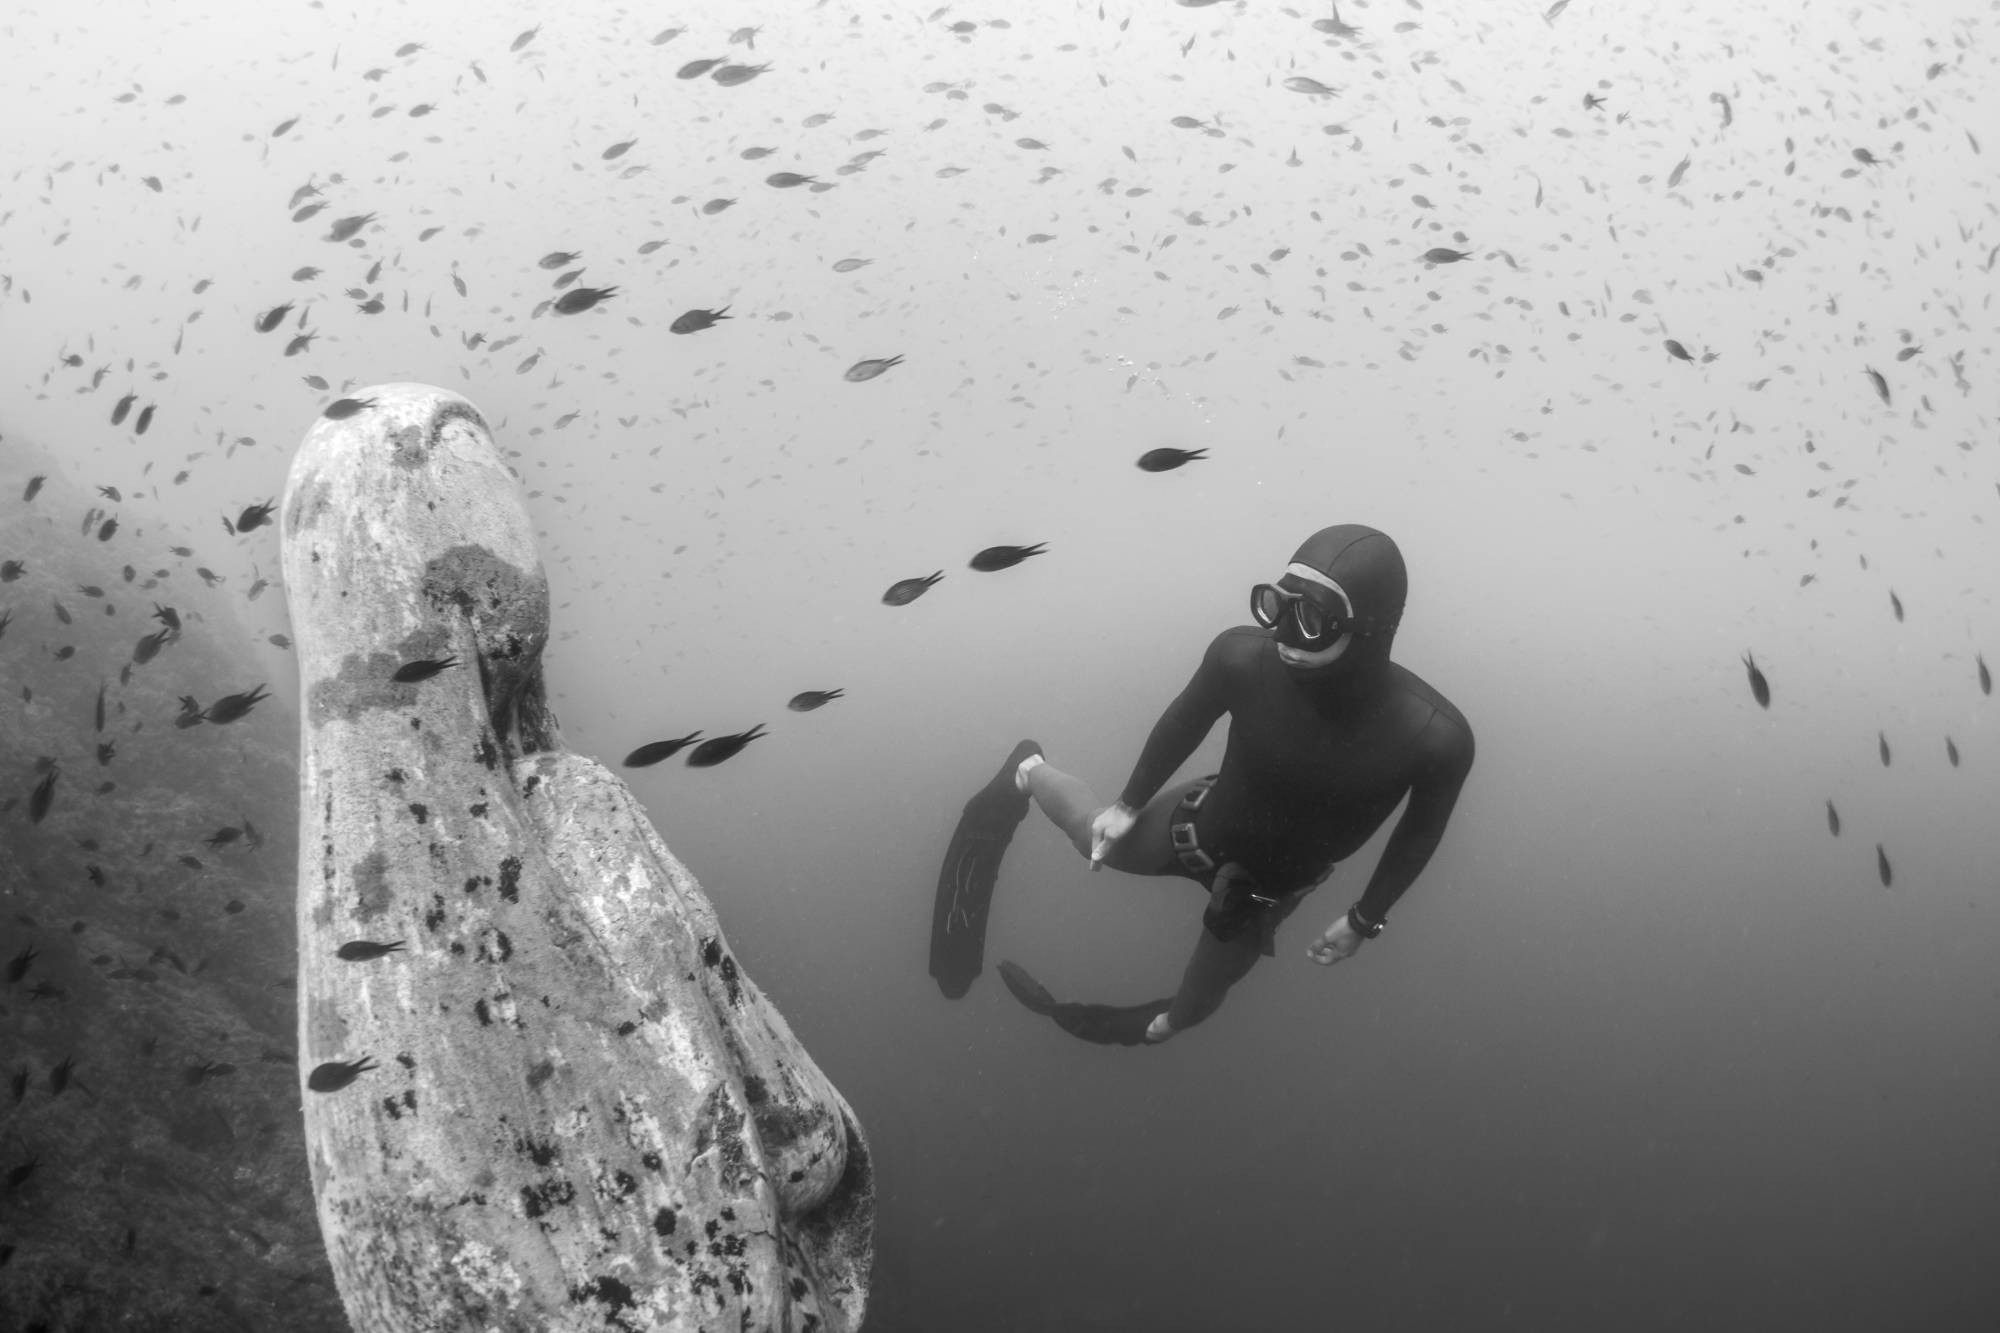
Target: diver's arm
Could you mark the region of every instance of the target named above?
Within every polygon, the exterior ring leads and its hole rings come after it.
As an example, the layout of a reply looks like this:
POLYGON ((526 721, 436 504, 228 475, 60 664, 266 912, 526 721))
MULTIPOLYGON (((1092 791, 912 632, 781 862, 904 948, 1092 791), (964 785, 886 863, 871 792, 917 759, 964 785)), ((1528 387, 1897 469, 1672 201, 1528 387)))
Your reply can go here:
POLYGON ((1441 713, 1436 715, 1421 740, 1427 750, 1425 763, 1410 792, 1409 801, 1359 902, 1355 904, 1355 912, 1365 923, 1379 923, 1428 864, 1443 834, 1475 755, 1472 735, 1461 721, 1441 713))
POLYGON ((1226 710, 1223 654, 1231 632, 1227 631, 1212 641, 1195 673, 1181 693, 1168 705, 1152 730, 1120 798, 1120 804, 1134 812, 1143 807, 1190 756, 1226 710))

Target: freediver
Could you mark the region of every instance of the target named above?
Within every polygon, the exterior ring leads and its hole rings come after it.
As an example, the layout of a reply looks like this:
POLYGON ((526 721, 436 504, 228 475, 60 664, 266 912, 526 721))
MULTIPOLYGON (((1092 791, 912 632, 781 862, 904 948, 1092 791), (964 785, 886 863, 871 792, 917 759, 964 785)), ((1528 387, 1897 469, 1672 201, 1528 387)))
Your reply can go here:
POLYGON ((1273 956, 1276 929, 1339 863, 1362 847, 1407 795, 1409 801, 1362 896, 1308 947, 1308 957, 1324 966, 1346 959, 1383 931, 1388 913, 1430 861, 1474 759, 1474 739, 1464 715, 1439 692, 1389 657, 1408 587, 1405 566, 1394 540, 1369 526, 1339 524, 1308 537, 1279 579, 1251 589, 1252 626, 1235 626, 1216 635, 1189 683, 1158 720, 1118 801, 1105 806, 1082 780, 1053 768, 1034 741, 1021 741, 993 779, 968 802, 939 878, 930 969, 948 996, 963 995, 980 969, 988 907, 1002 854, 1032 800, 1096 868, 1196 880, 1210 893, 1202 929, 1176 996, 1129 1007, 1059 1001, 1017 964, 1002 962, 999 971, 1018 1000, 1080 1038, 1103 1044, 1156 1044, 1206 1019, 1261 956, 1273 956), (1225 712, 1231 717, 1220 772, 1161 790, 1225 712))

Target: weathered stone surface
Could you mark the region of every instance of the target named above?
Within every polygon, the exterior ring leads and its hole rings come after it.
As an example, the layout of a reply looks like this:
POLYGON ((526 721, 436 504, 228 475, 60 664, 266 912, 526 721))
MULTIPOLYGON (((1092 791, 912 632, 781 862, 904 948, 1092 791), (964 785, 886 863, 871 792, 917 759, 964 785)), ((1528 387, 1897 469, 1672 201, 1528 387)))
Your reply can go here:
POLYGON ((699 884, 659 838, 621 780, 592 760, 564 752, 543 693, 539 656, 548 635, 548 588, 519 490, 475 408, 449 391, 406 383, 357 392, 371 406, 312 426, 293 464, 281 510, 284 563, 301 673, 299 1064, 312 1178, 326 1247, 350 1318, 358 1330, 853 1329, 861 1323, 872 1256, 873 1180, 865 1140, 851 1110, 735 960, 699 884), (418 683, 391 680, 402 663, 453 656, 463 665, 418 683), (353 941, 404 944, 379 958, 347 962, 336 951, 353 941), (330 1092, 313 1087, 360 1061, 364 1071, 330 1092))

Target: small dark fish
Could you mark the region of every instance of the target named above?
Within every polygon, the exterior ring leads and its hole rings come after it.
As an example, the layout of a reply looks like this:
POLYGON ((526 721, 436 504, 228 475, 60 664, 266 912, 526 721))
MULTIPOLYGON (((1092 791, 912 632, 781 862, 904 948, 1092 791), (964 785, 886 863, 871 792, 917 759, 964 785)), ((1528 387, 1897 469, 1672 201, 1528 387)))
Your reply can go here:
POLYGON ((1897 594, 1892 589, 1889 594, 1895 619, 1900 623, 1904 621, 1904 609, 1897 594))
POLYGON ((1897 352, 1897 361, 1905 362, 1921 354, 1923 349, 1921 345, 1905 346, 1897 352))
POLYGON ((351 215, 337 220, 329 230, 326 239, 332 242, 343 242, 353 237, 364 227, 376 219, 374 213, 359 215, 351 215))
POLYGON ((267 333, 276 329, 293 309, 293 303, 287 302, 275 307, 259 316, 255 323, 256 330, 261 333, 267 333))
POLYGON ((155 408, 155 404, 149 404, 140 411, 135 424, 135 432, 140 435, 145 435, 153 419, 155 408))
POLYGON ((676 77, 683 80, 689 80, 698 78, 725 62, 726 56, 717 58, 701 59, 685 64, 676 71, 676 77))
POLYGON ((415 683, 430 679, 443 671, 460 664, 454 654, 441 659, 419 659, 404 664, 394 672, 391 679, 398 683, 415 683))
POLYGON ((1770 688, 1765 677, 1754 661, 1754 656, 1747 652, 1742 659, 1746 667, 1753 697, 1760 707, 1768 709, 1770 702, 1770 688))
POLYGON ((205 844, 212 848, 218 848, 236 841, 243 835, 243 830, 233 825, 221 828, 204 840, 205 844))
POLYGON ((109 421, 113 426, 122 425, 136 401, 137 397, 136 392, 131 392, 122 397, 115 405, 109 421))
POLYGON ((325 1062, 315 1067, 308 1076, 307 1085, 310 1090, 323 1093, 338 1091, 352 1083, 362 1074, 378 1068, 368 1056, 356 1062, 325 1062))
POLYGON ((184 854, 176 858, 179 864, 187 868, 199 871, 204 868, 203 862, 198 858, 190 854, 184 854))
POLYGON ((1678 186, 1685 175, 1691 163, 1691 156, 1684 156, 1671 172, 1668 178, 1667 185, 1670 189, 1678 186))
POLYGON ((16 559, 0 562, 0 583, 13 582, 26 573, 27 566, 25 561, 16 559))
POLYGON ((105 718, 106 682, 101 681, 98 695, 96 699, 94 721, 95 719, 95 731, 102 733, 104 728, 105 718))
POLYGON ((905 606, 917 599, 944 577, 941 570, 930 576, 911 578, 900 580, 890 586, 880 599, 888 606, 905 606))
POLYGON ((1031 546, 1000 545, 982 549, 969 562, 969 567, 979 572, 995 572, 1015 566, 1029 557, 1045 552, 1045 543, 1037 543, 1031 546))
POLYGON ((52 806, 55 785, 60 773, 59 766, 51 763, 45 775, 32 791, 29 808, 29 814, 31 822, 39 823, 52 806))
POLYGON ((1891 886, 1893 877, 1891 867, 1882 844, 1878 842, 1876 846, 1878 865, 1878 873, 1881 884, 1885 887, 1891 886))
POLYGON ((1471 252, 1455 250, 1442 247, 1436 247, 1426 251, 1421 258, 1427 262, 1434 264, 1446 264, 1460 262, 1471 257, 1471 252))
POLYGON ((1878 750, 1881 764, 1886 768, 1891 764, 1891 750, 1884 733, 1878 731, 1878 750))
POLYGON ((11 1077, 10 1084, 14 1104, 18 1105, 25 1097, 31 1083, 31 1071, 26 1065, 15 1071, 11 1077))
POLYGON ((164 645, 172 636, 172 631, 164 629, 153 634, 142 637, 135 646, 132 661, 137 664, 144 664, 152 660, 164 645))
POLYGON ((762 728, 764 724, 760 723, 748 731, 710 739, 696 746, 687 759, 688 765, 694 767, 708 767, 717 765, 736 755, 751 741, 765 734, 762 728))
POLYGON ((52 1068, 49 1077, 49 1084, 52 1095, 60 1095, 69 1085, 73 1074, 75 1059, 71 1055, 52 1068))
POLYGON ((1582 104, 1586 110, 1595 110, 1601 108, 1605 103, 1606 99, 1598 94, 1587 92, 1582 99, 1582 104))
POLYGON ((795 712, 810 712, 823 706, 832 700, 844 697, 844 689, 837 689, 827 691, 804 691, 792 697, 787 704, 788 709, 795 712))
POLYGON ((218 700, 206 710, 206 720, 212 724, 221 725, 235 721, 248 714, 256 704, 269 696, 262 692, 265 687, 261 684, 248 692, 228 695, 218 700))
POLYGON ((298 334, 287 343, 283 355, 289 357, 297 355, 308 350, 318 334, 309 332, 298 334))
POLYGON ((328 420, 343 420, 353 416, 363 410, 375 406, 376 400, 371 398, 366 399, 342 398, 329 405, 321 414, 328 420))
POLYGON ((1881 373, 1871 368, 1865 368, 1864 372, 1869 379, 1882 401, 1886 404, 1891 404, 1891 393, 1887 382, 1881 373))
POLYGON ((10 960, 7 969, 7 982, 10 984, 18 982, 26 976, 39 953, 32 943, 27 945, 10 960))
MULTIPOLYGON (((236 519, 233 530, 236 536, 267 524, 275 507, 275 502, 266 502, 245 507, 236 519)), ((224 526, 228 526, 226 518, 224 526)))
POLYGON ((1991 696, 1992 691, 1992 678, 1988 667, 1983 659, 1983 655, 1976 655, 1978 681, 1983 694, 1991 696))
POLYGON ((553 310, 560 315, 569 315, 585 311, 608 299, 617 291, 616 286, 602 288, 579 287, 566 292, 554 302, 553 310))
POLYGON ((1957 768, 1960 764, 1960 754, 1953 738, 1946 736, 1946 752, 1950 765, 1957 768))
POLYGON ((553 270, 567 267, 581 257, 581 252, 568 252, 558 251, 549 253, 537 261, 539 267, 545 270, 553 270))
POLYGON ((10 1191, 17 1190, 31 1178, 39 1164, 39 1158, 35 1157, 17 1165, 8 1171, 7 1186, 10 1191))
POLYGON ((1665 348, 1670 355, 1676 359, 1688 362, 1695 360, 1685 347, 1677 340, 1669 338, 1663 341, 1665 348))
POLYGON ((607 161, 619 159, 636 144, 637 139, 631 139, 612 144, 601 152, 601 159, 607 161))
POLYGON ((687 311, 675 319, 669 327, 670 334, 688 334, 712 327, 717 321, 731 317, 725 313, 730 307, 726 305, 718 310, 694 309, 687 311))
POLYGON ((844 373, 843 378, 850 382, 864 382, 878 377, 891 368, 902 363, 904 357, 899 354, 886 359, 864 359, 849 367, 844 373))
POLYGON ((1137 460, 1137 467, 1150 473, 1160 473, 1178 468, 1190 462, 1207 458, 1207 449, 1186 450, 1170 447, 1160 447, 1148 451, 1137 460))
POLYGON ((1832 836, 1838 837, 1840 833, 1841 823, 1838 813, 1830 798, 1826 803, 1827 823, 1832 836))
POLYGON ((521 33, 515 38, 510 46, 510 52, 519 52, 531 43, 538 36, 540 24, 521 33))
POLYGON ((204 1060, 198 1064, 187 1066, 183 1072, 183 1080, 189 1086, 199 1086, 209 1079, 227 1076, 237 1071, 233 1064, 204 1060))
POLYGON ((385 943, 362 940, 356 940, 343 944, 337 951, 337 957, 346 961, 369 961, 381 958, 392 952, 403 950, 405 945, 403 940, 385 943))
POLYGON ((681 738, 654 742, 638 747, 624 758, 623 767, 647 767, 665 760, 696 741, 703 734, 698 730, 681 738))

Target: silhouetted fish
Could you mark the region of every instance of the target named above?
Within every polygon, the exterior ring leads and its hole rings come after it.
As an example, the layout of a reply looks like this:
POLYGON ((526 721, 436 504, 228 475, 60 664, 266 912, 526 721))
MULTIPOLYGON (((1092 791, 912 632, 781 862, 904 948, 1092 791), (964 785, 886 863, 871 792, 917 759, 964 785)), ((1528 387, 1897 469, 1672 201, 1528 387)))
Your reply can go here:
POLYGON ((356 940, 343 944, 337 951, 337 957, 346 961, 368 961, 380 958, 392 952, 402 950, 405 942, 401 940, 385 943, 362 940, 356 940))
POLYGON ((1892 589, 1889 595, 1895 619, 1900 623, 1904 621, 1904 609, 1899 597, 1892 589))
POLYGON ((454 654, 441 659, 419 659, 404 664, 393 673, 391 679, 398 683, 415 683, 430 679, 443 671, 460 664, 454 654))
POLYGON ((1017 565, 1028 557, 1044 553, 1046 543, 1037 543, 1031 546, 998 545, 980 550, 969 562, 969 567, 979 572, 995 572, 1017 565))
POLYGON ((681 738, 653 742, 637 748, 624 758, 623 767, 646 767, 665 760, 696 741, 703 734, 698 730, 681 738))
POLYGON ((1137 461, 1137 466, 1142 470, 1153 473, 1158 473, 1176 469, 1190 462, 1206 459, 1207 449, 1185 450, 1169 447, 1161 447, 1145 452, 1137 461))
POLYGON ((690 753, 687 760, 688 765, 694 767, 707 767, 719 764, 732 757, 739 752, 751 741, 764 734, 761 722, 748 731, 714 738, 703 742, 690 753))
POLYGON ((260 684, 249 692, 227 695, 210 705, 206 711, 206 719, 209 723, 219 725, 230 723, 248 714, 256 704, 269 696, 264 692, 264 686, 260 684))
POLYGON ((315 1067, 309 1075, 307 1085, 310 1090, 323 1093, 337 1091, 349 1085, 362 1074, 378 1068, 368 1056, 358 1061, 352 1062, 331 1061, 323 1063, 315 1067))
POLYGON ((610 298, 617 290, 616 286, 602 288, 578 287, 565 293, 555 301, 553 309, 556 314, 567 315, 583 312, 610 298))
POLYGON ((234 532, 239 535, 252 530, 267 523, 275 507, 275 501, 247 506, 243 509, 235 521, 234 532))
POLYGON ((1746 652, 1742 659, 1746 667, 1753 697, 1760 707, 1768 709, 1770 702, 1770 690, 1767 680, 1755 663, 1753 655, 1746 652))
POLYGON ((1953 739, 1947 735, 1946 740, 1946 751, 1949 763, 1954 767, 1958 767, 1960 763, 1960 755, 1953 739))
POLYGON ((835 699, 844 697, 844 690, 837 688, 829 691, 805 691, 795 695, 788 702, 787 706, 789 710, 802 713, 812 711, 835 699))
POLYGON ((1893 877, 1891 866, 1882 844, 1878 842, 1876 846, 1878 861, 1878 873, 1881 884, 1885 887, 1891 886, 1893 877))
POLYGON ((1992 691, 1992 678, 1988 667, 1983 659, 1983 655, 1976 655, 1977 672, 1979 684, 1983 694, 1990 695, 1992 691))
POLYGON ((328 420, 343 420, 375 405, 376 399, 365 399, 342 398, 329 405, 321 414, 328 420))
POLYGON ((1826 803, 1827 819, 1829 830, 1832 836, 1839 837, 1841 826, 1840 818, 1832 801, 1828 799, 1826 803))
POLYGON ((29 814, 31 822, 39 823, 52 806, 55 785, 61 772, 59 766, 52 761, 43 777, 34 789, 30 797, 29 814))
POLYGON ((668 328, 671 334, 688 334, 709 328, 722 319, 733 318, 725 313, 730 307, 726 305, 718 310, 695 309, 689 310, 675 319, 668 328))
POLYGON ((881 598, 884 604, 892 606, 904 606, 912 602, 942 579, 943 574, 941 570, 930 576, 902 579, 891 585, 881 598))
POLYGON ((849 367, 844 373, 843 378, 850 382, 864 382, 880 376, 889 369, 902 363, 904 357, 899 354, 886 359, 864 359, 849 367))
POLYGON ((1878 749, 1881 763, 1885 768, 1891 765, 1891 751, 1885 734, 1878 730, 1878 749))

